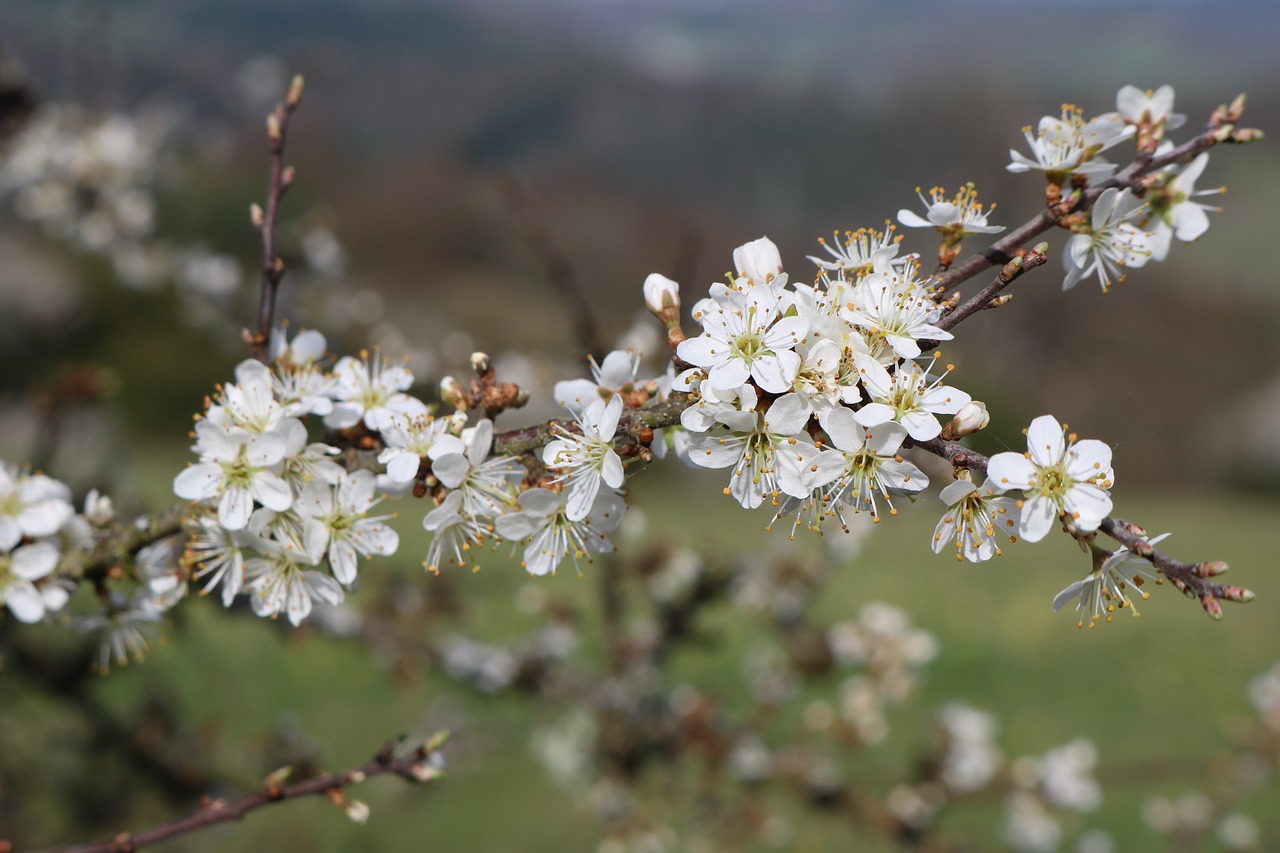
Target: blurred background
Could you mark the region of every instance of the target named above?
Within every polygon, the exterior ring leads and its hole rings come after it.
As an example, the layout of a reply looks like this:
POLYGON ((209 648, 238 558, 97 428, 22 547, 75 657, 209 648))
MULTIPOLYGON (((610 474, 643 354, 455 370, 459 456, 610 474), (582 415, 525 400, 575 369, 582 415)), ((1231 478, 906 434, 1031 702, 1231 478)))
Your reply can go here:
MULTIPOLYGON (((500 374, 532 389, 533 404, 498 421, 516 427, 551 415, 550 382, 586 372, 550 275, 565 267, 586 292, 607 340, 634 343, 661 361, 656 325, 641 311, 640 284, 650 271, 678 278, 690 303, 730 267, 733 247, 766 233, 795 277, 808 278, 818 239, 919 210, 915 189, 975 183, 1000 225, 1025 222, 1042 204, 1039 179, 1005 172, 1009 148, 1025 149, 1021 129, 1070 101, 1092 115, 1112 109, 1117 88, 1173 84, 1191 135, 1217 105, 1247 91, 1246 124, 1273 133, 1280 110, 1280 6, 1270 2, 1095 2, 627 0, 191 0, 5 0, 0 18, 0 360, 0 458, 33 462, 78 489, 104 488, 126 509, 156 509, 171 501, 172 476, 186 463, 190 415, 245 354, 238 331, 253 321, 259 244, 246 212, 264 193, 268 163, 261 122, 296 71, 308 82, 287 149, 299 179, 286 200, 281 232, 289 268, 279 314, 324 332, 338 354, 373 345, 410 359, 422 396, 477 349, 495 354, 500 374), (39 157, 95 126, 94 173, 32 183, 57 168, 39 157)), ((975 444, 986 452, 1021 446, 1020 428, 1044 411, 1115 447, 1117 513, 1174 536, 1169 550, 1185 559, 1227 559, 1262 600, 1215 625, 1172 593, 1154 595, 1140 619, 1081 636, 1047 601, 1088 565, 1066 542, 1014 549, 995 565, 954 567, 923 547, 941 507, 931 498, 875 531, 860 558, 832 578, 820 609, 835 619, 877 598, 905 607, 942 647, 903 730, 927 726, 931 705, 957 697, 998 711, 1009 751, 1045 749, 1077 734, 1099 743, 1107 798, 1094 823, 1141 846, 1144 797, 1199 784, 1211 759, 1241 738, 1248 680, 1280 656, 1268 536, 1280 508, 1280 297, 1271 263, 1280 162, 1271 143, 1214 151, 1200 186, 1229 186, 1205 236, 1103 293, 1088 282, 1062 295, 1058 234, 1049 235, 1052 263, 1016 283, 1012 304, 969 320, 943 354, 960 368, 951 381, 989 404, 994 424, 975 444)), ((426 664, 308 630, 287 633, 199 600, 186 603, 172 637, 145 665, 61 691, 28 673, 0 671, 0 826, 30 845, 64 842, 174 816, 201 788, 243 789, 300 740, 326 767, 363 760, 385 731, 463 728, 452 778, 436 791, 372 790, 373 826, 356 829, 326 804, 300 805, 170 849, 393 849, 436 838, 442 850, 590 849, 601 830, 587 803, 554 787, 527 744, 551 712, 526 698, 491 699, 426 664), (102 745, 127 734, 216 757, 197 774, 138 771, 137 758, 102 745), (71 780, 94 776, 124 782, 110 791, 71 780), (85 719, 113 718, 114 734, 85 719)), ((478 576, 432 579, 418 569, 417 506, 400 504, 406 544, 385 576, 369 582, 369 600, 445 614, 494 641, 540 624, 555 603, 589 614, 597 592, 570 572, 534 588, 499 559, 478 576)), ((651 537, 723 548, 785 549, 785 537, 760 538, 761 520, 717 506, 692 520, 672 501, 696 476, 668 465, 636 482, 651 537)), ((746 640, 727 614, 717 643, 682 661, 681 677, 698 686, 738 666, 746 640)), ((786 846, 843 850, 845 827, 796 814, 786 846)), ((888 756, 910 756, 919 733, 886 747, 888 756)), ((929 256, 935 241, 911 232, 905 246, 929 256)), ((720 476, 695 481, 715 496, 720 476)))

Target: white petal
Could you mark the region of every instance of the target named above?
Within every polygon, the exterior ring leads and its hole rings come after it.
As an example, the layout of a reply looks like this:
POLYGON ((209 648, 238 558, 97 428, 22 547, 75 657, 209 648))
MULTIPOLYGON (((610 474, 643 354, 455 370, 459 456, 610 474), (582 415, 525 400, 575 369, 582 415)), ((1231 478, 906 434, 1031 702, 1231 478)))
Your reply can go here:
POLYGON ((199 500, 214 496, 219 490, 223 475, 222 469, 219 465, 211 463, 192 465, 178 474, 174 480, 174 491, 177 496, 189 500, 199 500))
POLYGON ((765 414, 764 421, 770 432, 779 435, 791 435, 802 431, 810 418, 810 405, 800 394, 790 393, 775 400, 765 414))
POLYGON ((1025 501, 1023 506, 1020 527, 1020 533, 1023 539, 1028 542, 1037 542, 1044 538, 1052 528, 1059 512, 1057 505, 1049 498, 1037 495, 1025 501))
POLYGON ((1094 439, 1086 439, 1074 443, 1068 450, 1063 469, 1074 479, 1081 481, 1093 479, 1112 467, 1112 449, 1104 442, 1094 439))
POLYGON ((1090 484, 1077 484, 1068 489, 1063 501, 1064 508, 1071 517, 1073 525, 1078 529, 1086 532, 1095 530, 1112 509, 1112 500, 1104 491, 1090 484))
MULTIPOLYGON (((386 462, 388 476, 393 482, 406 483, 415 479, 420 468, 420 457, 416 454, 405 450, 395 449, 386 462)), ((439 477, 439 469, 433 465, 433 470, 439 477)), ((457 487, 455 482, 451 487, 457 487)), ((464 459, 462 464, 466 465, 464 459)))
POLYGON ((448 488, 456 488, 464 481, 472 466, 465 456, 456 453, 446 455, 434 461, 432 465, 432 471, 440 482, 448 488))
POLYGON ((605 483, 612 488, 620 488, 625 480, 625 472, 620 458, 615 451, 609 450, 604 457, 601 475, 605 483))
POLYGON ((921 217, 912 211, 907 209, 900 209, 898 212, 898 222, 904 226, 909 227, 932 227, 933 223, 921 217))
POLYGON ((261 471, 253 476, 250 487, 253 497, 264 506, 278 512, 282 512, 290 508, 293 502, 292 492, 287 483, 273 473, 261 471))
POLYGON ((19 621, 29 624, 39 622, 44 616, 45 610, 44 601, 37 589, 29 581, 21 580, 13 580, 0 591, 3 595, 3 600, 13 614, 19 621))
POLYGON ((705 334, 694 338, 687 339, 679 344, 677 348, 677 354, 682 361, 701 367, 710 367, 722 361, 727 357, 728 347, 724 341, 712 338, 705 334))
POLYGON ((1186 242, 1195 240, 1208 230, 1210 222, 1205 210, 1195 202, 1185 202, 1174 206, 1170 213, 1175 236, 1180 240, 1186 242))
POLYGON ((1034 419, 1028 429, 1027 436, 1028 450, 1034 463, 1041 467, 1050 467, 1061 461, 1065 450, 1065 441, 1061 425, 1052 415, 1043 415, 1034 419))
POLYGON ((599 489, 601 481, 599 477, 593 474, 573 480, 565 492, 566 517, 572 521, 580 521, 588 515, 599 489))
POLYGON ((241 487, 229 488, 223 492, 219 504, 218 518, 221 525, 228 530, 239 530, 246 527, 253 509, 253 501, 248 489, 241 487))
POLYGON ((708 376, 708 380, 714 389, 724 391, 737 389, 745 384, 752 374, 752 370, 744 360, 736 358, 711 366, 708 376))
POLYGON ((911 412, 903 416, 900 422, 912 438, 918 441, 927 441, 941 434, 942 427, 935 416, 926 412, 911 412))
POLYGON ((1031 461, 1021 454, 1013 452, 1002 452, 991 457, 988 463, 988 477, 990 482, 1002 490, 1015 489, 1026 489, 1035 483, 1038 475, 1037 470, 1031 461))
POLYGON ((337 540, 331 544, 328 555, 330 564, 335 578, 343 585, 348 585, 355 580, 357 572, 357 553, 350 543, 342 540, 337 540))
POLYGON ((36 543, 18 549, 12 553, 10 568, 14 575, 25 580, 32 581, 42 578, 52 572, 56 566, 59 558, 59 551, 55 546, 49 543, 36 543))
POLYGON ((892 407, 881 403, 869 403, 853 413, 853 418, 865 428, 894 420, 896 412, 892 407))
POLYGON ((1074 582, 1055 595, 1052 604, 1052 608, 1054 612, 1058 611, 1073 599, 1080 599, 1083 588, 1095 579, 1091 574, 1090 576, 1078 581, 1074 582))

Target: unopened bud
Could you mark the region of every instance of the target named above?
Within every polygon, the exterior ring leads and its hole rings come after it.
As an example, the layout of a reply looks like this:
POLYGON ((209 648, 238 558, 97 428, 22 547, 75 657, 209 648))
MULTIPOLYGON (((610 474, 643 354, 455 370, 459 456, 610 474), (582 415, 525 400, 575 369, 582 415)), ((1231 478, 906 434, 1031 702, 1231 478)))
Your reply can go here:
POLYGON ((264 788, 269 796, 276 798, 281 796, 283 786, 293 772, 293 767, 285 765, 271 772, 264 780, 264 788))
POLYGON ((677 282, 658 273, 652 273, 644 280, 643 289, 646 306, 656 316, 661 317, 663 310, 669 308, 678 308, 680 304, 679 286, 677 282))
POLYGON ((296 108, 300 102, 304 88, 304 79, 301 74, 297 74, 292 79, 286 95, 285 102, 290 109, 296 108))
POLYGON ((1212 595, 1207 594, 1202 597, 1202 604, 1205 611, 1209 616, 1215 620, 1220 620, 1223 614, 1221 604, 1217 597, 1212 595))
POLYGON ((443 770, 424 760, 413 764, 410 769, 410 773, 416 781, 423 783, 427 783, 443 777, 445 774, 443 770))
POLYGON ((1229 570, 1229 566, 1226 562, 1220 561, 1213 561, 1199 563, 1196 568, 1199 575, 1206 578, 1224 574, 1229 570))
POLYGON ((436 752, 442 748, 451 739, 451 731, 446 729, 437 732, 428 737, 423 746, 423 750, 428 754, 436 752))
POLYGON ((1004 265, 999 276, 1002 281, 1008 282, 1020 274, 1023 264, 1023 259, 1019 256, 1012 259, 1004 265))
POLYGON ((1245 93, 1240 93, 1226 109, 1226 116, 1228 121, 1237 123, 1242 116, 1245 108, 1246 101, 1246 97, 1245 93))
POLYGON ((283 187, 287 188, 294 183, 296 176, 296 169, 292 166, 288 166, 283 169, 281 178, 283 187))
POLYGON ((746 277, 756 284, 766 283, 782 273, 783 267, 780 253, 776 245, 765 236, 734 249, 733 255, 735 267, 740 277, 746 277))
POLYGON ((368 805, 361 801, 353 800, 346 805, 345 811, 348 817, 357 824, 361 825, 365 824, 368 819, 370 812, 368 805))
POLYGON ((475 352, 470 357, 470 366, 477 374, 482 376, 488 373, 491 369, 491 360, 488 354, 481 352, 475 352))
POLYGON ((1253 601, 1255 597, 1255 593, 1249 589, 1237 586, 1229 586, 1224 589, 1223 597, 1238 603, 1247 603, 1253 601))
POLYGON ((261 228, 265 220, 265 215, 262 209, 256 202, 250 205, 250 219, 255 228, 261 228))
POLYGON ((1245 144, 1260 141, 1265 138, 1265 134, 1262 130, 1254 128, 1240 128, 1235 130, 1230 140, 1231 142, 1245 144))
POLYGON ((469 406, 469 396, 466 390, 458 380, 451 376, 445 376, 440 382, 440 392, 442 400, 459 411, 465 411, 469 406))
POLYGON ((277 144, 282 140, 282 131, 279 117, 274 111, 267 116, 266 124, 267 136, 270 143, 277 144))
POLYGON ((988 308, 995 308, 1000 307, 1010 302, 1014 295, 1010 293, 1006 293, 995 297, 988 302, 986 306, 988 308))
POLYGON ((951 422, 951 434, 957 438, 972 434, 985 428, 990 420, 990 415, 984 402, 973 400, 961 408, 953 418, 951 422))
POLYGON ((1211 133, 1211 137, 1214 141, 1219 143, 1228 141, 1234 137, 1236 130, 1233 124, 1228 123, 1214 129, 1211 133))

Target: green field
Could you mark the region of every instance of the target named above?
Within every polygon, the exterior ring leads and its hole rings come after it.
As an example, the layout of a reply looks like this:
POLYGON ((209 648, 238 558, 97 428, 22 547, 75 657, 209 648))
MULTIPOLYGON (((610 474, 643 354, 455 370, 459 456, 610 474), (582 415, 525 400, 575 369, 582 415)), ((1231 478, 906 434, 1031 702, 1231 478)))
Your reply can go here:
MULTIPOLYGON (((1084 559, 1064 537, 1010 548, 992 564, 975 566, 932 555, 925 547, 940 505, 927 500, 880 525, 855 563, 839 568, 817 607, 825 621, 853 615, 862 603, 876 599, 903 607, 940 640, 941 654, 929 668, 918 701, 891 718, 892 736, 848 766, 850 776, 876 788, 927 742, 931 710, 953 698, 1000 713, 1006 755, 1038 753, 1078 736, 1090 737, 1100 749, 1104 805, 1080 825, 1105 827, 1127 849, 1156 849, 1156 839, 1142 826, 1139 810, 1148 794, 1182 792, 1223 771, 1220 756, 1248 724, 1245 684, 1280 657, 1280 628, 1267 603, 1280 598, 1280 584, 1269 571, 1264 534, 1280 509, 1275 501, 1133 498, 1120 492, 1117 511, 1158 531, 1175 530, 1168 549, 1180 558, 1225 558, 1241 582, 1258 592, 1259 604, 1230 607, 1220 624, 1169 589, 1156 590, 1139 620, 1124 616, 1094 631, 1078 631, 1070 614, 1049 612, 1051 596, 1084 570, 1084 559)), ((170 850, 257 849, 311 851, 422 849, 487 851, 592 849, 601 827, 580 794, 557 788, 533 758, 529 744, 533 729, 555 721, 564 709, 515 695, 484 696, 432 670, 392 674, 386 660, 364 646, 225 612, 205 599, 179 608, 183 624, 144 664, 116 670, 93 686, 103 705, 125 716, 155 695, 168 696, 191 729, 174 737, 209 736, 224 797, 251 786, 269 770, 263 754, 271 732, 289 731, 318 745, 320 760, 329 770, 363 761, 393 732, 422 736, 444 726, 454 730, 448 779, 423 791, 390 779, 373 780, 354 792, 373 808, 368 826, 355 826, 324 800, 294 802, 170 845, 170 850)), ((492 639, 515 638, 535 623, 513 603, 527 580, 497 555, 479 573, 441 581, 420 573, 411 559, 423 542, 409 535, 397 563, 370 563, 363 571, 370 588, 390 579, 424 587, 447 582, 466 604, 468 632, 492 639)), ((700 512, 694 530, 684 506, 670 499, 671 480, 640 477, 635 495, 653 530, 722 548, 787 549, 785 535, 759 533, 759 519, 740 513, 726 498, 700 512)), ((762 639, 743 614, 721 604, 703 614, 714 643, 673 659, 674 678, 729 697, 741 689, 741 652, 762 639)), ((20 723, 11 740, 58 756, 77 747, 72 722, 28 697, 8 710, 20 723)), ((839 849, 857 837, 833 818, 805 812, 782 798, 777 807, 793 816, 791 850, 839 849)), ((38 844, 71 841, 78 821, 53 788, 41 799, 38 844)), ((569 572, 537 582, 550 595, 594 613, 598 581, 590 567, 582 580, 569 572)), ((105 806, 129 817, 133 829, 176 816, 170 804, 140 801, 117 789, 102 791, 105 806)), ((960 809, 944 826, 991 844, 1000 817, 997 803, 960 809)), ((645 779, 681 800, 682 773, 651 766, 645 779)), ((839 675, 806 686, 802 699, 834 698, 839 675)), ((595 660, 595 625, 584 622, 581 659, 595 660)), ((405 529, 417 509, 402 502, 405 529)), ((1258 794, 1252 814, 1267 825, 1258 794)))

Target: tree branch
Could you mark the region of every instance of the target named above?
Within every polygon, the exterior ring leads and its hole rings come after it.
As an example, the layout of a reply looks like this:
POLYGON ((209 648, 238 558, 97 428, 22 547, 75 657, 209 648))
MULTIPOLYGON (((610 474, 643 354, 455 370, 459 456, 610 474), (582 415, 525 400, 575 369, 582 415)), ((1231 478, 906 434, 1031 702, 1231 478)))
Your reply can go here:
POLYGON ((285 144, 290 119, 300 102, 303 89, 303 78, 299 74, 293 78, 285 97, 268 117, 266 123, 271 162, 265 212, 255 204, 251 208, 251 220, 260 232, 262 239, 262 288, 258 314, 258 327, 255 333, 245 335, 259 361, 267 361, 271 330, 273 326, 275 306, 279 285, 285 274, 286 268, 277 251, 276 235, 281 199, 294 180, 294 169, 284 165, 285 144))
POLYGON ((137 833, 121 833, 109 841, 53 848, 45 853, 127 853, 216 824, 240 819, 253 810, 286 800, 315 795, 325 795, 338 806, 347 809, 354 819, 359 819, 360 804, 347 801, 344 790, 377 775, 393 774, 413 783, 427 784, 443 777, 441 747, 447 739, 447 732, 434 735, 411 752, 398 756, 394 754, 402 739, 389 740, 372 759, 357 767, 289 785, 282 784, 286 774, 278 771, 269 777, 260 789, 231 802, 219 799, 204 799, 199 810, 183 818, 137 833))

